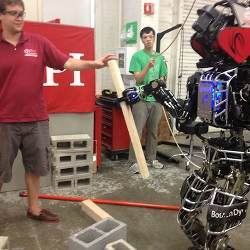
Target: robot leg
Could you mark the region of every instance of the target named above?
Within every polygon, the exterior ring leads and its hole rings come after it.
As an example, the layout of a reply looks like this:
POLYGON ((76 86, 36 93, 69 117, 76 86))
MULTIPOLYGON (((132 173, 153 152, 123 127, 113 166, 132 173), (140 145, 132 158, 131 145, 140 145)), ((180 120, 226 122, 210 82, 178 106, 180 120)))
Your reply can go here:
POLYGON ((186 178, 181 189, 182 207, 179 212, 178 217, 178 222, 184 232, 191 241, 193 245, 192 249, 204 249, 206 238, 206 233, 204 227, 202 223, 198 218, 201 213, 202 207, 207 204, 209 199, 215 188, 214 183, 211 182, 207 176, 207 173, 205 169, 201 170, 197 170, 193 172, 190 176, 186 178))
MULTIPOLYGON (((217 188, 216 188, 209 203, 207 213, 207 231, 206 248, 212 250, 228 250, 233 248, 228 245, 230 238, 227 233, 229 231, 236 228, 241 224, 246 215, 248 204, 248 200, 244 196, 240 195, 236 195, 231 193, 225 192, 217 188)), ((249 191, 249 184, 245 183, 243 190, 244 195, 249 191)))

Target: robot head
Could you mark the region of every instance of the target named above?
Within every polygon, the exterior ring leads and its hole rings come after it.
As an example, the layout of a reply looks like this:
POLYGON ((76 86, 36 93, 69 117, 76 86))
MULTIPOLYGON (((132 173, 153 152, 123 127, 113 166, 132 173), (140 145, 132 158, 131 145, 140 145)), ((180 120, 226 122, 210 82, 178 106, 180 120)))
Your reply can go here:
POLYGON ((221 1, 213 5, 207 5, 197 11, 198 18, 192 26, 195 32, 191 39, 191 46, 202 58, 197 65, 200 68, 212 67, 219 62, 234 65, 244 62, 250 55, 250 46, 246 45, 250 37, 250 31, 244 28, 249 24, 250 28, 250 8, 249 8, 242 4, 237 3, 234 1, 221 1))

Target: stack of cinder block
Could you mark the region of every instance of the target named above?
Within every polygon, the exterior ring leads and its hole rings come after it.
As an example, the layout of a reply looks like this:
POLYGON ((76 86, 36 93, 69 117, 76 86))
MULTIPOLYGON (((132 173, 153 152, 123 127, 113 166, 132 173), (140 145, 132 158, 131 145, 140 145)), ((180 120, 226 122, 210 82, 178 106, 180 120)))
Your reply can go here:
POLYGON ((79 134, 75 135, 69 135, 51 136, 52 146, 52 183, 55 190, 56 191, 64 190, 75 191, 79 190, 87 186, 91 185, 92 176, 93 158, 93 150, 92 141, 89 135, 85 134, 79 134))

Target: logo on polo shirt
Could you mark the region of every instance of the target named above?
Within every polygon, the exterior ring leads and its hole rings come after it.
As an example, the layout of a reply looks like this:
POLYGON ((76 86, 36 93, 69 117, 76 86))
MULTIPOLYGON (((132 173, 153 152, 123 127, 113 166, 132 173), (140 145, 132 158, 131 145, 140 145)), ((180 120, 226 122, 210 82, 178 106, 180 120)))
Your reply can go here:
POLYGON ((37 51, 33 49, 25 49, 24 52, 24 56, 33 57, 38 57, 37 51))

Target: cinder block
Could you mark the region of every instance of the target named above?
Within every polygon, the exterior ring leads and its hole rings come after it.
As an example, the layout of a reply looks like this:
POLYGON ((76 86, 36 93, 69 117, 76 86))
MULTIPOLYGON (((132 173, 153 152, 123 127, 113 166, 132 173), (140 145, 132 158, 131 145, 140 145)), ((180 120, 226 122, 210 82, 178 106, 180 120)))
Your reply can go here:
POLYGON ((84 163, 80 163, 75 165, 75 176, 78 177, 79 175, 86 174, 90 174, 91 177, 92 175, 92 173, 93 163, 86 162, 84 163))
POLYGON ((55 170, 53 171, 52 180, 53 187, 55 191, 65 190, 72 191, 76 191, 88 186, 90 186, 92 183, 92 173, 81 174, 77 175, 70 175, 72 174, 72 170, 69 168, 65 168, 67 169, 60 169, 63 171, 59 176, 58 172, 54 172, 58 170, 55 170))
POLYGON ((75 176, 74 183, 75 181, 75 186, 76 190, 78 190, 84 187, 91 185, 92 178, 92 174, 81 174, 83 175, 79 175, 75 176))
POLYGON ((126 240, 127 236, 127 227, 125 223, 119 221, 112 218, 106 218, 79 232, 70 237, 69 242, 69 250, 86 250, 84 249, 93 250, 103 250, 108 243, 115 241, 119 239, 123 239, 126 240))
POLYGON ((75 175, 75 168, 72 166, 59 166, 61 167, 57 167, 53 169, 53 177, 54 177, 58 179, 64 178, 66 177, 73 178, 75 175))
POLYGON ((9 244, 8 237, 4 236, 0 236, 0 250, 7 250, 11 249, 9 248, 9 244))
POLYGON ((119 240, 112 242, 106 245, 105 249, 103 250, 136 250, 136 248, 135 248, 129 244, 129 243, 122 239, 119 239, 119 240))
POLYGON ((53 183, 53 184, 55 191, 66 190, 72 190, 72 192, 75 188, 74 178, 63 178, 59 179, 52 177, 54 178, 53 183))
POLYGON ((93 145, 92 141, 89 135, 85 134, 78 134, 74 135, 65 135, 51 136, 51 138, 52 146, 53 146, 55 150, 63 150, 61 151, 68 150, 73 150, 80 149, 86 151, 92 151, 93 145))
POLYGON ((80 150, 74 151, 64 152, 53 150, 52 165, 55 166, 59 164, 69 165, 73 163, 86 162, 92 162, 93 160, 93 153, 89 151, 78 151, 80 150))
POLYGON ((70 165, 59 164, 55 166, 53 166, 53 174, 56 178, 67 177, 79 177, 79 175, 87 174, 91 174, 89 175, 92 176, 92 171, 93 163, 92 163, 85 161, 86 162, 73 163, 70 165))

